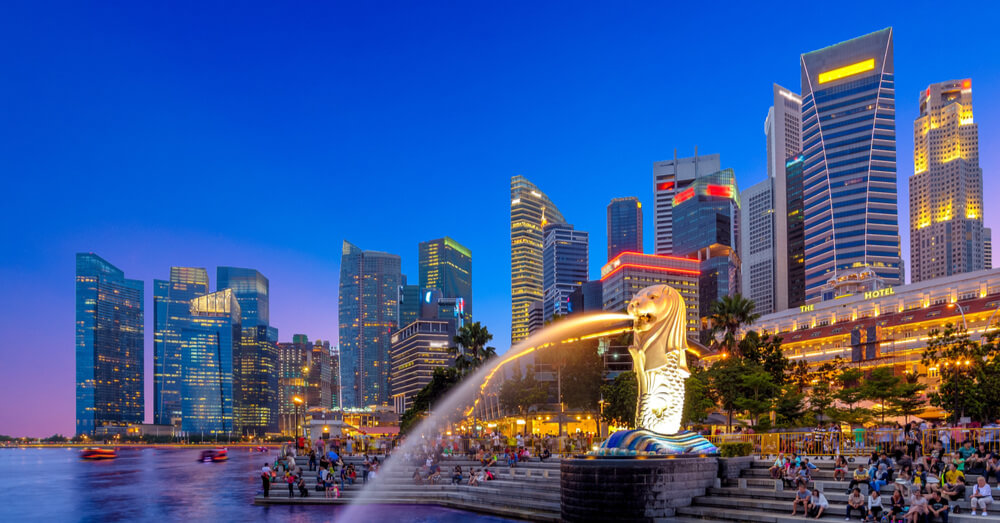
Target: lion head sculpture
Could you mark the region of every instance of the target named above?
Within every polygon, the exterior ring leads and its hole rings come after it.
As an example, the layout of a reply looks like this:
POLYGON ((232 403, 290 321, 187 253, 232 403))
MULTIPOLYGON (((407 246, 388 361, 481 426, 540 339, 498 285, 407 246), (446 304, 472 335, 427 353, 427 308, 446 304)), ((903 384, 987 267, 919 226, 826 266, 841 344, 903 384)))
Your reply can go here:
POLYGON ((633 328, 633 350, 643 353, 643 370, 654 370, 667 364, 667 355, 672 352, 677 352, 677 366, 683 373, 688 373, 685 354, 687 346, 687 310, 682 296, 672 287, 665 285, 656 285, 644 289, 635 295, 627 307, 627 312, 635 318, 633 328))

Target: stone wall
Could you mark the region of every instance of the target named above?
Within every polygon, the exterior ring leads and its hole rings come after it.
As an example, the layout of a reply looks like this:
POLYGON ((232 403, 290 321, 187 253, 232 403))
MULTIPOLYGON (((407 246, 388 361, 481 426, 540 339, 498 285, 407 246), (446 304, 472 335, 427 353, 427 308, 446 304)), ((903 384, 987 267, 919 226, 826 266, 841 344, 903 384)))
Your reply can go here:
POLYGON ((704 495, 707 488, 714 485, 720 468, 717 457, 613 458, 598 458, 582 457, 561 460, 561 517, 566 521, 620 521, 647 522, 674 516, 676 507, 690 505, 693 497, 704 495))

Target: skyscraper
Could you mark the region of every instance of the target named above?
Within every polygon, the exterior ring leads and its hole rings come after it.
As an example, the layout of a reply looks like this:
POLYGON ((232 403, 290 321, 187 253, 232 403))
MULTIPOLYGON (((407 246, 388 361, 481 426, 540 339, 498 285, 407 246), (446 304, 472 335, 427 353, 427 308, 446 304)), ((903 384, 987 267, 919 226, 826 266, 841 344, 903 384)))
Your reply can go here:
POLYGON ((993 267, 992 260, 992 243, 991 228, 984 228, 984 269, 990 269, 993 267))
MULTIPOLYGON (((467 320, 471 320, 472 308, 472 263, 470 250, 449 237, 421 242, 418 249, 419 273, 419 284, 421 289, 440 289, 446 298, 463 298, 466 309, 464 313, 467 320)), ((401 322, 400 328, 406 325, 401 322)))
POLYGON ((308 371, 306 375, 308 388, 307 393, 307 403, 310 408, 315 407, 327 409, 333 408, 334 402, 332 396, 332 365, 329 341, 316 340, 307 354, 308 371))
POLYGON ((443 321, 427 318, 421 318, 403 327, 392 335, 392 377, 391 384, 393 401, 397 412, 402 413, 411 406, 415 395, 431 381, 434 370, 439 367, 445 367, 453 365, 455 357, 448 350, 456 333, 454 321, 443 321))
POLYGON ((609 261, 622 252, 628 252, 643 253, 643 225, 641 204, 636 197, 614 198, 607 207, 607 260, 609 261))
POLYGON ((341 374, 340 353, 339 346, 333 346, 331 350, 331 397, 333 409, 339 409, 343 407, 343 402, 341 396, 341 374))
POLYGON ((896 192, 896 149, 892 28, 886 29, 801 55, 803 173, 805 227, 806 301, 812 303, 823 300, 822 287, 845 271, 861 274, 867 268, 888 286, 902 283, 896 192))
POLYGON ((673 160, 658 162, 653 165, 654 194, 655 253, 666 255, 675 254, 673 235, 674 227, 673 208, 675 195, 687 189, 698 176, 717 172, 721 169, 720 156, 716 154, 699 156, 695 147, 695 156, 686 158, 677 158, 675 149, 673 160))
POLYGON ((545 226, 543 232, 543 322, 549 322, 554 315, 567 316, 570 311, 569 296, 584 283, 588 281, 589 261, 589 236, 587 232, 576 230, 572 225, 552 223, 545 226))
POLYGON ((183 356, 181 334, 181 330, 190 317, 191 300, 209 293, 209 281, 207 271, 203 268, 179 267, 171 267, 169 281, 154 280, 154 315, 155 319, 154 332, 154 423, 164 425, 180 425, 183 412, 181 406, 181 388, 183 356))
POLYGON ((387 406, 391 400, 388 381, 390 370, 389 352, 392 332, 398 328, 399 314, 399 291, 402 281, 400 256, 374 251, 365 251, 344 240, 342 252, 338 305, 341 362, 342 396, 345 407, 361 407, 370 405, 387 406))
POLYGON ((234 346, 233 362, 234 412, 237 430, 244 434, 259 435, 278 432, 278 355, 277 351, 278 331, 269 325, 269 280, 258 271, 253 269, 229 267, 217 267, 217 290, 232 289, 234 297, 240 305, 242 333, 241 338, 234 346))
POLYGON ((696 338, 700 324, 699 307, 699 260, 661 255, 638 254, 625 252, 603 266, 601 272, 601 278, 604 310, 615 312, 624 312, 630 300, 640 291, 648 286, 666 284, 678 291, 684 299, 687 310, 688 338, 696 338))
POLYGON ((932 84, 919 95, 920 116, 914 121, 914 174, 909 178, 910 206, 911 278, 914 282, 966 272, 980 271, 985 267, 983 219, 983 176, 978 153, 978 126, 973 120, 971 79, 964 79, 932 84))
POLYGON ((76 434, 94 434, 123 433, 129 423, 142 423, 144 418, 143 321, 144 287, 142 280, 126 279, 122 271, 94 253, 77 253, 76 261, 76 434))
POLYGON ((190 302, 189 315, 181 329, 182 368, 181 389, 182 430, 190 434, 229 434, 235 431, 233 378, 235 354, 239 347, 242 330, 240 306, 231 288, 195 298, 190 302))
POLYGON ((786 219, 785 236, 786 250, 776 250, 776 258, 784 258, 787 276, 784 280, 787 284, 787 307, 792 308, 802 306, 805 302, 805 246, 803 200, 803 190, 802 181, 804 157, 800 153, 785 162, 786 193, 785 198, 786 219))
POLYGON ((702 317, 708 316, 711 304, 724 296, 733 295, 740 292, 740 266, 739 247, 741 234, 739 194, 733 169, 726 169, 715 173, 699 175, 688 188, 676 194, 673 204, 674 221, 676 226, 674 233, 674 251, 680 256, 699 259, 699 312, 702 317))
POLYGON ((402 328, 416 320, 420 316, 421 300, 421 294, 419 285, 410 285, 406 283, 406 276, 402 275, 403 284, 401 288, 399 320, 397 328, 402 328))
POLYGON ((775 304, 777 296, 776 285, 778 279, 776 271, 776 239, 778 235, 775 225, 775 180, 766 178, 760 182, 743 191, 740 196, 743 205, 740 210, 744 233, 741 238, 740 250, 742 265, 741 271, 743 295, 755 303, 755 313, 768 314, 775 311, 775 304))
POLYGON ((772 195, 774 214, 774 271, 775 275, 773 309, 779 311, 796 305, 789 303, 789 297, 792 292, 789 288, 791 271, 787 254, 789 250, 788 237, 792 222, 802 222, 801 201, 801 173, 798 179, 798 186, 793 188, 786 167, 788 159, 798 156, 801 151, 801 111, 802 103, 800 95, 773 83, 773 103, 765 120, 765 128, 767 159, 767 175, 773 188, 772 195), (789 209, 790 195, 797 190, 799 204, 797 209, 789 209))
POLYGON ((514 344, 529 335, 529 312, 533 303, 543 299, 543 265, 542 261, 543 241, 543 230, 546 224, 561 224, 566 222, 557 208, 544 193, 522 176, 514 176, 511 180, 511 278, 512 320, 511 337, 514 344))
POLYGON ((306 335, 294 334, 291 342, 282 342, 277 344, 279 357, 278 362, 279 404, 279 431, 285 435, 293 435, 297 433, 300 411, 300 406, 293 400, 296 396, 303 399, 303 409, 307 398, 307 383, 305 370, 308 366, 308 353, 313 349, 306 335))

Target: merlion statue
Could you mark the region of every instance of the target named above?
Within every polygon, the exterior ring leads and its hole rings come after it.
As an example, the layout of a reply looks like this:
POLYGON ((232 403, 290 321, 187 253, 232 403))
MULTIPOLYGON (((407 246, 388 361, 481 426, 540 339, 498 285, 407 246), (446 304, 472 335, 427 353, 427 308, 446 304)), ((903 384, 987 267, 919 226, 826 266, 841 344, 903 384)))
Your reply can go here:
POLYGON ((635 455, 701 453, 714 453, 718 450, 702 436, 691 432, 679 432, 684 402, 685 380, 691 375, 686 363, 687 337, 687 310, 682 296, 669 285, 656 285, 644 289, 635 295, 628 305, 627 312, 634 317, 632 344, 629 348, 638 385, 638 400, 636 416, 637 430, 620 431, 610 436, 595 453, 603 455, 635 455))

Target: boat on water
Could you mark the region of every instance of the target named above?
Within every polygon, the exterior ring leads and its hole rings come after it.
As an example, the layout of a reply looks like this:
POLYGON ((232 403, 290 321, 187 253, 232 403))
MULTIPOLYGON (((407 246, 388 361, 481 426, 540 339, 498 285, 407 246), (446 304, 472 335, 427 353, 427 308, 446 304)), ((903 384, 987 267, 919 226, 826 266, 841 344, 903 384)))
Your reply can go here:
POLYGON ((219 462, 228 460, 228 450, 224 448, 220 449, 211 449, 202 451, 199 461, 204 462, 219 462))
POLYGON ((265 453, 269 452, 269 451, 268 447, 262 446, 258 446, 256 450, 261 453, 265 453))
POLYGON ((117 457, 117 451, 113 449, 95 448, 84 448, 81 454, 81 459, 92 460, 100 460, 113 459, 117 457))

